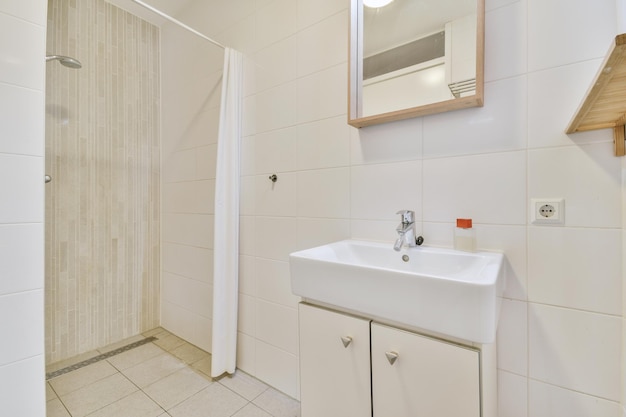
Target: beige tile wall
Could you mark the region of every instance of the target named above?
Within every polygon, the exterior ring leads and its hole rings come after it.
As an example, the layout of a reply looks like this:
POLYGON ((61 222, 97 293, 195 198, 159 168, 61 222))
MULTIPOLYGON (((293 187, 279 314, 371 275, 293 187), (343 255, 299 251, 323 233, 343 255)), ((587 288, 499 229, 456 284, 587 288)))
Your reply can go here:
POLYGON ((160 127, 159 28, 101 0, 49 0, 47 53, 73 56, 84 64, 81 70, 68 69, 55 62, 47 63, 46 96, 46 172, 54 178, 46 187, 46 340, 46 361, 53 362, 117 341, 153 327, 159 323, 160 216, 159 159, 160 127))

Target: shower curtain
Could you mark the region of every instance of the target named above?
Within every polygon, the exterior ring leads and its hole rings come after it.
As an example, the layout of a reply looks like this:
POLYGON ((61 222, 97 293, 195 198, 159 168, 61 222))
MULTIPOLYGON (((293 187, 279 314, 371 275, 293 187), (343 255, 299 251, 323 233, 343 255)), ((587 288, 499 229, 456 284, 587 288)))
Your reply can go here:
POLYGON ((238 295, 239 235, 239 201, 240 159, 243 59, 240 53, 229 48, 225 48, 217 154, 215 198, 215 214, 213 301, 212 355, 211 377, 217 377, 226 372, 231 374, 235 372, 236 360, 238 295))

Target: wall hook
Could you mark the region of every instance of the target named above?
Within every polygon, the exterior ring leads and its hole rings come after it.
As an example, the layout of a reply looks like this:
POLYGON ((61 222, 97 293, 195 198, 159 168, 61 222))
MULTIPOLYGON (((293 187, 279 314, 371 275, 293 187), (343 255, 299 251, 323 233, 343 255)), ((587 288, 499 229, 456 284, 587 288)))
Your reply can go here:
POLYGON ((277 182, 278 177, 277 176, 276 174, 272 174, 269 178, 273 183, 277 182))

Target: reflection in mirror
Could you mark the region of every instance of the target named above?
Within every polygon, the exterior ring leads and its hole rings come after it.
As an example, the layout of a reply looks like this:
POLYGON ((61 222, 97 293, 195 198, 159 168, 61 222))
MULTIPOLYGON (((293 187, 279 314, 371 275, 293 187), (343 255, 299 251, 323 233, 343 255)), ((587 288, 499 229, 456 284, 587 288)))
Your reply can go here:
POLYGON ((350 124, 358 127, 461 108, 482 105, 482 89, 484 0, 394 0, 385 6, 367 7, 369 0, 352 0, 350 124))

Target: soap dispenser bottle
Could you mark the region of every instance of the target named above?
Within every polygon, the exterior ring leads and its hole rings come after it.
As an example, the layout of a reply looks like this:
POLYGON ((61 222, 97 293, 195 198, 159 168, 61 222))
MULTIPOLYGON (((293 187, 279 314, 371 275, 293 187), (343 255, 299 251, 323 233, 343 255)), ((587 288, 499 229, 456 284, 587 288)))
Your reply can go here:
POLYGON ((454 236, 454 248, 457 250, 472 252, 474 252, 476 247, 475 240, 475 231, 472 227, 472 219, 460 219, 460 218, 456 220, 456 226, 454 236))

